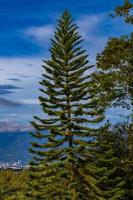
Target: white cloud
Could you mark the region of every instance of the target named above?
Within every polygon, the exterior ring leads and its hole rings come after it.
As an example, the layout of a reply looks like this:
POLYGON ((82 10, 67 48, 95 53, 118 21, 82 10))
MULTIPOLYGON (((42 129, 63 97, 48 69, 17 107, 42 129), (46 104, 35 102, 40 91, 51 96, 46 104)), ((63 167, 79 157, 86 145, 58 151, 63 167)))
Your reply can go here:
POLYGON ((85 50, 86 48, 89 54, 91 63, 95 64, 95 59, 97 52, 100 52, 104 47, 106 43, 107 39, 107 37, 99 33, 100 27, 103 23, 105 19, 106 15, 105 13, 103 13, 99 14, 83 15, 82 15, 76 22, 79 27, 79 31, 81 35, 85 40, 84 45, 85 43, 85 50))
POLYGON ((81 18, 77 20, 77 25, 78 23, 79 29, 81 34, 85 40, 91 40, 94 35, 95 35, 97 30, 98 30, 101 23, 103 22, 104 18, 105 15, 103 14, 95 14, 91 15, 84 15, 80 17, 81 18))
MULTIPOLYGON (((22 79, 23 82, 28 81, 30 81, 30 77, 37 77, 41 76, 42 68, 41 69, 42 59, 44 58, 35 58, 31 57, 27 58, 19 57, 15 57, 9 58, 11 57, 2 58, 1 56, 0 61, 0 69, 2 69, 2 71, 0 73, 0 84, 7 84, 13 82, 9 79, 12 78, 18 78, 22 79)), ((18 83, 16 84, 22 84, 20 83, 22 82, 18 83)))
POLYGON ((34 104, 32 105, 36 104, 39 104, 39 100, 38 99, 28 98, 30 99, 25 99, 20 101, 24 104, 34 104))
POLYGON ((45 41, 49 40, 53 34, 54 30, 54 29, 53 25, 49 25, 51 24, 37 27, 30 27, 25 30, 24 31, 24 32, 27 36, 32 38, 33 39, 37 40, 39 43, 45 41))
MULTIPOLYGON (((43 69, 41 66, 42 64, 42 58, 35 58, 31 57, 27 58, 18 57, 14 58, 7 57, 5 58, 0 58, 0 67, 2 70, 0 73, 0 85, 5 85, 3 84, 9 85, 11 84, 17 87, 23 88, 20 90, 16 90, 12 93, 7 96, 0 96, 1 97, 7 98, 10 100, 19 102, 23 104, 30 109, 30 105, 37 104, 37 100, 36 101, 33 99, 37 99, 39 95, 40 93, 38 89, 39 88, 40 88, 39 80, 41 80, 43 69), (14 82, 10 79, 12 78, 16 78, 20 80, 22 80, 18 82, 14 82), (21 100, 23 100, 26 99, 25 103, 21 100)), ((19 112, 19 114, 21 109, 21 113, 26 113, 28 108, 27 109, 22 107, 15 108, 15 112, 19 112)), ((1 113, 5 113, 8 112, 6 107, 2 107, 2 109, 1 113)), ((35 107, 33 112, 37 112, 35 107)))

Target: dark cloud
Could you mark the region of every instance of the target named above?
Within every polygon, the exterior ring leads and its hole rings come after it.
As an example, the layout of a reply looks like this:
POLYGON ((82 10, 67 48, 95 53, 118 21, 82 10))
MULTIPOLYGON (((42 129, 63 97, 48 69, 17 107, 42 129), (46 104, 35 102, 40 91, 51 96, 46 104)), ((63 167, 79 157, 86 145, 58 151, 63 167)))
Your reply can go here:
POLYGON ((31 78, 33 76, 29 75, 21 74, 17 73, 13 73, 16 75, 20 77, 21 78, 31 78))
POLYGON ((21 82, 21 79, 15 78, 11 78, 7 79, 15 82, 21 82))
POLYGON ((7 90, 1 90, 0 88, 0 95, 12 94, 14 92, 7 90))
POLYGON ((26 66, 31 67, 33 66, 33 64, 29 64, 26 66))
POLYGON ((4 98, 0 98, 0 105, 8 107, 17 107, 22 106, 22 104, 18 102, 12 101, 4 98))
POLYGON ((24 75, 24 74, 20 76, 23 78, 29 78, 33 76, 29 75, 24 75))
POLYGON ((0 89, 2 90, 3 88, 3 90, 8 89, 6 90, 10 89, 8 90, 12 89, 10 90, 14 89, 12 90, 16 89, 20 89, 22 88, 12 85, 8 85, 4 84, 6 85, 0 85, 0 89))
POLYGON ((22 88, 12 85, 8 85, 4 84, 6 85, 0 85, 0 95, 4 95, 14 93, 14 91, 12 90, 22 89, 22 88))

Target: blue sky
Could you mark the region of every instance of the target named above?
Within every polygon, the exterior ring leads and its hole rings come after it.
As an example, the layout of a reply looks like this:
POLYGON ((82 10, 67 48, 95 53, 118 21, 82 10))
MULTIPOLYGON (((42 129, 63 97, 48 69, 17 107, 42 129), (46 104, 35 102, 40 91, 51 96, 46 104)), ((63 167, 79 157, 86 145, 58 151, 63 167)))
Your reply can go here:
MULTIPOLYGON (((83 44, 85 49, 87 49, 91 63, 95 63, 95 59, 96 53, 101 51, 104 47, 109 37, 118 37, 122 35, 128 34, 132 31, 132 27, 123 23, 122 19, 113 19, 109 17, 109 13, 112 12, 115 7, 122 4, 123 0, 113 1, 115 0, 95 0, 91 1, 87 0, 36 0, 0 0, 0 25, 1 29, 0 34, 0 132, 4 131, 29 130, 30 128, 29 123, 32 119, 32 116, 41 113, 37 98, 39 94, 38 90, 39 86, 38 82, 41 78, 42 69, 41 68, 42 59, 47 59, 49 55, 48 49, 50 45, 50 39, 53 35, 55 25, 58 18, 62 13, 66 9, 70 11, 75 21, 79 25, 79 30, 85 40, 83 44)), ((110 112, 108 116, 113 119, 113 112, 110 112)))

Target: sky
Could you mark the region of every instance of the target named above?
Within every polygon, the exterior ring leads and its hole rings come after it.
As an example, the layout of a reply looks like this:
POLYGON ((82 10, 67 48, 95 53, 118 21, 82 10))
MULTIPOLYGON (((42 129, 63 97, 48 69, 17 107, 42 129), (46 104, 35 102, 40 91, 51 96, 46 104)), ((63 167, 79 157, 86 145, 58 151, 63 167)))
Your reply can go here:
MULTIPOLYGON (((83 44, 89 55, 90 64, 91 63, 95 64, 95 59, 98 52, 100 53, 105 46, 107 41, 111 37, 118 37, 122 35, 129 35, 133 28, 129 25, 126 25, 120 18, 112 19, 109 15, 117 5, 121 5, 124 0, 95 0, 91 1, 87 0, 0 0, 0 132, 17 131, 27 131, 31 130, 29 122, 32 121, 34 115, 42 115, 38 100, 40 84, 38 83, 41 79, 42 68, 41 65, 43 59, 48 59, 50 55, 48 50, 50 46, 50 38, 52 38, 57 20, 64 10, 68 10, 79 27, 79 31, 85 40, 83 44)), ((108 112, 108 117, 114 120, 116 120, 120 111, 118 108, 117 116, 114 117, 114 113, 112 110, 108 112)))

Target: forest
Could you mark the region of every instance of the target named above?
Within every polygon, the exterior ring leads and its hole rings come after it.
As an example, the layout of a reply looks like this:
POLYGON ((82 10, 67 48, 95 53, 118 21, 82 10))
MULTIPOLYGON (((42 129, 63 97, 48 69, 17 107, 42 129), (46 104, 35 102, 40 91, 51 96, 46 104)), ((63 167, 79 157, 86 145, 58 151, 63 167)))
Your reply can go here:
MULTIPOLYGON (((78 30, 78 24, 75 24, 70 13, 67 10, 59 17, 53 39, 51 39, 50 58, 43 61, 43 69, 42 80, 39 82, 41 95, 39 97, 40 106, 45 116, 35 116, 31 124, 35 131, 30 133, 33 138, 29 151, 32 156, 28 168, 19 171, 7 170, 0 170, 0 200, 97 200, 133 200, 133 32, 128 35, 121 35, 121 37, 115 37, 109 38, 105 47, 102 52, 97 54, 96 60, 94 65, 90 64, 87 53, 82 46, 83 39, 78 30), (127 113, 123 113, 123 120, 119 120, 116 124, 106 120, 106 110, 110 108, 127 109, 127 113)), ((120 18, 127 24, 133 25, 133 5, 129 0, 125 0, 123 4, 118 6, 109 14, 112 19, 120 18)))

